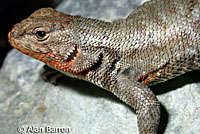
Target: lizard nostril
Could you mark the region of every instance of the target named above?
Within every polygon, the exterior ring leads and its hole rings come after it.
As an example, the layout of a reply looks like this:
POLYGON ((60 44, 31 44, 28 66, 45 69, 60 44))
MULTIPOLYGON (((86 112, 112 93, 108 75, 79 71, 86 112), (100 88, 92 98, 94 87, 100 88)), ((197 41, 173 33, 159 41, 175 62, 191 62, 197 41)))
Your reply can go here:
POLYGON ((15 24, 12 29, 8 34, 8 40, 13 47, 15 47, 14 38, 15 40, 18 36, 19 32, 17 29, 19 28, 17 28, 18 26, 17 25, 19 24, 15 24))
POLYGON ((18 28, 16 28, 18 24, 15 24, 12 29, 8 34, 8 37, 9 41, 12 37, 16 38, 17 37, 19 32, 17 31, 19 30, 15 30, 18 28))

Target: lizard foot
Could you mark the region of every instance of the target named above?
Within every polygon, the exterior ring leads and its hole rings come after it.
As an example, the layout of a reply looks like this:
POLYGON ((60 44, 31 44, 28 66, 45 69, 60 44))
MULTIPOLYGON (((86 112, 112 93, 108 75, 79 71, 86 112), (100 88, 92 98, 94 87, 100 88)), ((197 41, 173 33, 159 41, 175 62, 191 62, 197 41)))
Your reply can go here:
POLYGON ((63 77, 64 77, 64 74, 61 73, 53 69, 46 65, 42 68, 44 68, 44 72, 39 76, 45 81, 48 81, 52 83, 54 85, 58 85, 59 81, 58 80, 63 77))

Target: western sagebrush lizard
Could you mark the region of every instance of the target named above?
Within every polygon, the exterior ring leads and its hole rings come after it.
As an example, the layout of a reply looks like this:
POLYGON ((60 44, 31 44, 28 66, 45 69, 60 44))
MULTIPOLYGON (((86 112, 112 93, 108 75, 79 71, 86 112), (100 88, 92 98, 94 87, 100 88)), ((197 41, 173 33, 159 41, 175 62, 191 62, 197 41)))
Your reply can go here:
POLYGON ((138 121, 139 134, 156 134, 160 118, 160 106, 153 92, 147 86, 159 83, 189 71, 199 69, 200 67, 200 0, 153 0, 143 4, 134 11, 125 19, 118 20, 113 22, 106 22, 99 20, 77 16, 73 16, 58 12, 51 8, 46 8, 40 9, 31 15, 20 23, 15 25, 8 35, 9 41, 11 45, 20 51, 45 63, 49 66, 69 76, 85 80, 95 84, 111 92, 118 97, 124 102, 136 110, 138 121))

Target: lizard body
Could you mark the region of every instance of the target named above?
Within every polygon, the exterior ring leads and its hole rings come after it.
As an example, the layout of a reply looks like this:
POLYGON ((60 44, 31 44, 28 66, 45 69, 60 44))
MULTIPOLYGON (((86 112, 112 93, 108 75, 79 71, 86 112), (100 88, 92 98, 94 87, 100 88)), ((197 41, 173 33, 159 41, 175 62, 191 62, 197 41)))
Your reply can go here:
POLYGON ((31 15, 20 23, 15 25, 8 35, 9 41, 13 47, 26 54, 44 62, 49 66, 69 76, 74 77, 88 81, 113 93, 124 102, 136 110, 138 121, 139 134, 156 134, 160 118, 160 106, 154 94, 148 87, 149 85, 156 84, 192 70, 200 69, 200 0, 153 0, 143 4, 134 11, 125 19, 118 20, 113 22, 106 22, 99 20, 77 16, 73 16, 58 12, 50 8, 46 8, 40 9, 31 15))

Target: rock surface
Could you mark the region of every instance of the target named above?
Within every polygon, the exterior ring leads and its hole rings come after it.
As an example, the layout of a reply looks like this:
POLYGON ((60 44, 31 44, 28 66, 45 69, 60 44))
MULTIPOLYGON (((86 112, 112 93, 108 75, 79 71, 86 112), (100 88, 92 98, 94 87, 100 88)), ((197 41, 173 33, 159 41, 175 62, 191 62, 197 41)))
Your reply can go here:
MULTIPOLYGON (((17 134, 17 129, 23 131, 23 127, 18 128, 21 126, 28 125, 30 130, 32 130, 30 126, 35 126, 35 132, 37 127, 45 128, 45 126, 60 127, 69 128, 70 134, 80 134, 84 133, 89 134, 128 134, 137 133, 136 115, 132 109, 117 99, 114 95, 95 86, 89 83, 67 77, 63 82, 57 86, 51 84, 43 81, 40 77, 42 70, 43 63, 22 54, 16 50, 12 50, 8 55, 4 62, 3 66, 0 71, 0 133, 17 134)), ((162 84, 152 87, 158 95, 157 96, 163 107, 163 118, 161 127, 159 133, 170 134, 196 134, 200 132, 200 83, 190 79, 197 79, 196 74, 199 76, 199 71, 196 72, 162 84), (162 89, 162 94, 158 89, 162 89)), ((79 0, 69 0, 63 2, 57 9, 64 12, 97 18, 109 21, 119 18, 123 18, 141 1, 121 0, 104 0, 100 1, 96 0, 87 0, 83 1, 79 0)))

